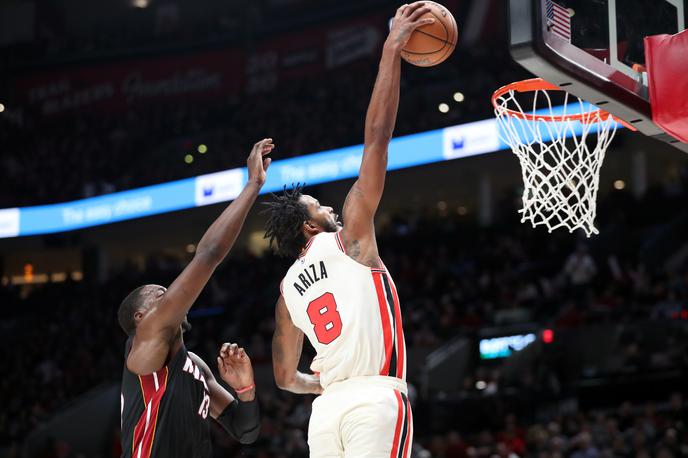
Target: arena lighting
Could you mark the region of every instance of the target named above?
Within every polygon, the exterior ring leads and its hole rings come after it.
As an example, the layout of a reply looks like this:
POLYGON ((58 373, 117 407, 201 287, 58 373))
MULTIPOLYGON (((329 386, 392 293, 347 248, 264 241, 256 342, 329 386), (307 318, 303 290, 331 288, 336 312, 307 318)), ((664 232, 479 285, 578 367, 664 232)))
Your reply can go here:
POLYGON ((34 267, 32 264, 28 263, 24 265, 24 271, 23 278, 25 282, 29 283, 33 281, 34 277, 34 267))
POLYGON ((459 206, 457 209, 457 213, 462 216, 466 215, 468 212, 468 211, 467 207, 463 206, 459 206))
POLYGON ((184 162, 187 164, 191 164, 194 160, 194 159, 193 155, 189 154, 186 154, 184 158, 184 162))
MULTIPOLYGON (((0 209, 0 238, 6 238, 64 232, 229 201, 237 197, 248 177, 247 171, 245 167, 231 169, 200 176, 67 202, 29 207, 0 209)), ((393 171, 428 164, 469 157, 509 149, 508 145, 500 139, 500 128, 495 118, 394 138, 391 143, 388 170, 393 171)), ((322 152, 297 156, 273 162, 262 190, 263 194, 280 191, 286 183, 304 182, 311 186, 351 178, 357 176, 364 147, 359 144, 322 152)), ((575 127, 566 132, 571 136, 580 134, 580 127, 575 127)), ((546 141, 548 133, 541 133, 546 141)), ((456 209, 460 213, 469 210, 456 209)))
POLYGON ((132 0, 131 5, 136 8, 147 8, 149 5, 149 0, 132 0))
POLYGON ((547 344, 551 344, 553 342, 554 338, 554 334, 553 330, 549 329, 545 329, 542 333, 542 337, 543 343, 547 344))
POLYGON ((613 185, 616 190, 623 190, 625 187, 625 183, 624 181, 619 179, 614 181, 613 185))
POLYGON ((15 285, 36 284, 44 284, 50 282, 50 277, 46 274, 36 274, 31 276, 31 278, 27 280, 24 276, 11 276, 10 282, 15 285))
POLYGON ((5 110, 5 105, 1 103, 0 104, 0 113, 4 112, 5 110))
POLYGON ((67 277, 67 273, 65 272, 55 272, 57 273, 52 273, 50 276, 50 281, 54 283, 57 283, 66 281, 67 277))
POLYGON ((438 110, 442 113, 447 113, 449 110, 449 105, 445 103, 440 103, 438 107, 438 110))
POLYGON ((192 244, 188 244, 186 247, 186 252, 190 254, 194 253, 196 250, 196 245, 192 244))
POLYGON ((203 154, 205 154, 208 150, 207 146, 204 144, 200 144, 197 149, 198 153, 203 154))
POLYGON ((457 102, 460 103, 464 101, 465 99, 465 97, 463 93, 459 92, 455 92, 453 95, 453 99, 457 102))
POLYGON ((536 341, 536 335, 533 333, 528 333, 524 334, 520 334, 500 336, 479 339, 479 345, 480 359, 484 360, 508 357, 514 353, 522 350, 532 343, 536 341))
POLYGON ((475 385, 477 390, 484 390, 487 386, 486 382, 481 380, 478 380, 475 385))

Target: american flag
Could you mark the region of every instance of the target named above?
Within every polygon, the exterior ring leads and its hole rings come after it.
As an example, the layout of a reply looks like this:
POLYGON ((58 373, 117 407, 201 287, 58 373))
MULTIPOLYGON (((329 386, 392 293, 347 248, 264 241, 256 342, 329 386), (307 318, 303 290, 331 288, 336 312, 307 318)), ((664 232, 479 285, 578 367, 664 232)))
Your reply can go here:
POLYGON ((569 11, 551 0, 546 0, 547 22, 549 31, 571 43, 571 21, 569 11))

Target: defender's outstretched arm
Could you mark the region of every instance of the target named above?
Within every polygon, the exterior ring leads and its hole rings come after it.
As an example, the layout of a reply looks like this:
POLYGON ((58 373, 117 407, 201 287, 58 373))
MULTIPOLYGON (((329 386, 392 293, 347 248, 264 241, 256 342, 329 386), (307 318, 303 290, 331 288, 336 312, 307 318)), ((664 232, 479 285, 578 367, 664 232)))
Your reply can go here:
POLYGON ((138 325, 136 335, 126 365, 133 373, 144 374, 156 371, 164 365, 172 338, 179 328, 186 315, 218 265, 226 256, 235 242, 247 215, 265 181, 266 175, 271 159, 263 157, 275 148, 271 139, 264 139, 255 144, 247 160, 249 180, 240 194, 210 227, 199 242, 195 256, 183 271, 173 282, 156 305, 138 325))

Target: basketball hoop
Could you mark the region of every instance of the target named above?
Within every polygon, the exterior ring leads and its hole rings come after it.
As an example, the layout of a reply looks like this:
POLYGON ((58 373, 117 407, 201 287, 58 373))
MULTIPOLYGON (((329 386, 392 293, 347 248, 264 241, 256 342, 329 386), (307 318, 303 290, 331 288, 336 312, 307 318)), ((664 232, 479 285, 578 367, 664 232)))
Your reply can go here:
POLYGON ((546 225, 549 232, 562 227, 572 232, 577 229, 583 229, 588 237, 599 232, 594 225, 600 170, 607 149, 616 132, 617 122, 627 125, 604 111, 544 80, 538 78, 512 83, 493 92, 492 101, 500 128, 500 136, 511 148, 520 161, 524 186, 521 222, 529 221, 533 226, 546 225), (524 104, 517 100, 518 94, 535 93, 532 101, 523 99, 524 104), (557 90, 563 101, 562 106, 553 106, 552 98, 557 90))

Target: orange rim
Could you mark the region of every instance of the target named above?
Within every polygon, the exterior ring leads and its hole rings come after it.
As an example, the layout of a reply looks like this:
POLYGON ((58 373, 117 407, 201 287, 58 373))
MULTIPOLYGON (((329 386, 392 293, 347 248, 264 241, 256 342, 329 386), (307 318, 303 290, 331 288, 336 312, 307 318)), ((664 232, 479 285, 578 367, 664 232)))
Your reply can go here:
POLYGON ((492 96, 492 103, 495 109, 500 113, 509 116, 530 121, 560 122, 567 121, 578 121, 582 123, 594 123, 595 115, 599 116, 600 119, 605 120, 611 117, 617 122, 629 129, 633 131, 637 130, 633 126, 603 110, 598 109, 582 113, 565 115, 538 115, 520 112, 505 107, 498 104, 497 100, 505 94, 511 91, 522 93, 526 92, 543 91, 565 91, 559 87, 540 78, 534 78, 508 84, 496 90, 492 96))

